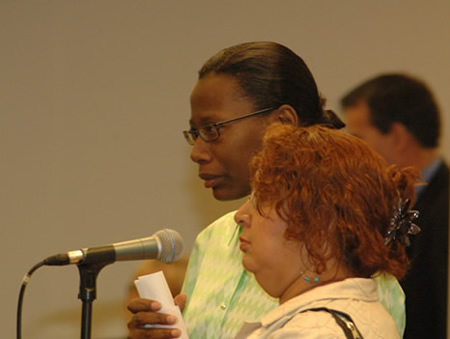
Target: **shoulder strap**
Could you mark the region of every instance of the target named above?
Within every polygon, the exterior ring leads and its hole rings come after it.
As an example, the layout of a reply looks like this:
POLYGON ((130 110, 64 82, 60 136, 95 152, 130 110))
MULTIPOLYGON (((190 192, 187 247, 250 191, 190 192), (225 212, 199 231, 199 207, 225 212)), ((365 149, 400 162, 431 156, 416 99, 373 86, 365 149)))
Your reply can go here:
POLYGON ((343 330, 345 334, 348 339, 363 339, 363 337, 359 331, 351 318, 348 314, 333 309, 329 309, 325 307, 320 307, 318 308, 312 308, 302 311, 301 313, 309 311, 314 311, 316 312, 325 311, 331 314, 337 323, 343 330))

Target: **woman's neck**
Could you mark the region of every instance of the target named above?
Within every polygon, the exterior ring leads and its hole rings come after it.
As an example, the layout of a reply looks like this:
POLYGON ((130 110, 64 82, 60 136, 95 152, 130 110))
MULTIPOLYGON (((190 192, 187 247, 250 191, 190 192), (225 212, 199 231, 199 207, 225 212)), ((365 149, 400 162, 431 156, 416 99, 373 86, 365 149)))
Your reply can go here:
POLYGON ((314 288, 328 284, 346 279, 354 276, 349 270, 345 268, 341 265, 335 266, 334 267, 326 270, 319 275, 313 272, 307 271, 302 272, 285 290, 279 298, 280 305, 281 304, 291 299, 314 288))

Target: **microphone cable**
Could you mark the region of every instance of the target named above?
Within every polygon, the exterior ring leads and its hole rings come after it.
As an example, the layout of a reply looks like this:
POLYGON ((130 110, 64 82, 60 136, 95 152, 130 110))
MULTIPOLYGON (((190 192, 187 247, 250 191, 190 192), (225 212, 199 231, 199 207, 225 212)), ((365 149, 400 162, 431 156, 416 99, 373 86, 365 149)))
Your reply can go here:
POLYGON ((32 274, 39 268, 45 265, 44 261, 41 261, 35 265, 29 270, 27 274, 25 274, 23 278, 22 283, 19 294, 17 310, 16 327, 16 337, 17 339, 21 339, 21 329, 22 315, 22 311, 23 299, 26 287, 28 284, 30 280, 32 274))

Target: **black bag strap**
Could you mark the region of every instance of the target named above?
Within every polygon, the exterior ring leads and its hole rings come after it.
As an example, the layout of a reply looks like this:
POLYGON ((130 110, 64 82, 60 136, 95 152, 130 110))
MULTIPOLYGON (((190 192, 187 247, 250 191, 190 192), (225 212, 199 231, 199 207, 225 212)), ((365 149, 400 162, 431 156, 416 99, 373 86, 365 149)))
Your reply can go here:
POLYGON ((314 311, 316 312, 325 311, 331 314, 337 323, 343 330, 345 334, 348 339, 363 339, 363 337, 359 331, 351 318, 348 314, 333 309, 329 309, 325 307, 319 307, 317 308, 312 308, 302 311, 301 313, 309 311, 314 311))

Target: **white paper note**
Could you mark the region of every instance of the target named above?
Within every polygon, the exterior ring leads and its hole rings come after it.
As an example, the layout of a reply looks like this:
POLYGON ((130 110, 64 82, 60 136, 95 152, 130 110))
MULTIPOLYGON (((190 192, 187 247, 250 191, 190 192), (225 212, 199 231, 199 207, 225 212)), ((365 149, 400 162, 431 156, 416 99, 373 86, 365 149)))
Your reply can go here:
POLYGON ((188 337, 183 318, 180 310, 178 306, 174 304, 173 298, 172 296, 166 280, 162 271, 158 271, 158 272, 138 277, 138 279, 134 282, 140 297, 143 298, 155 300, 161 303, 162 307, 159 312, 173 315, 177 317, 177 322, 173 325, 150 325, 147 327, 174 328, 179 328, 182 333, 180 338, 184 339, 188 339, 188 337))

